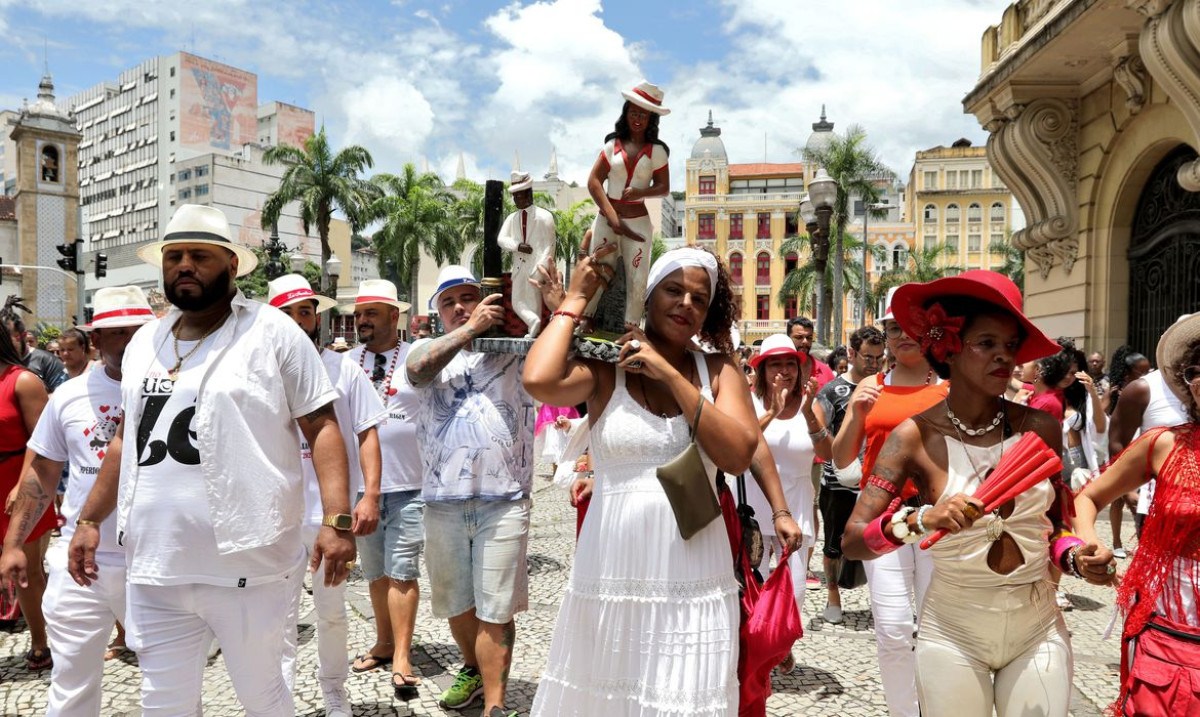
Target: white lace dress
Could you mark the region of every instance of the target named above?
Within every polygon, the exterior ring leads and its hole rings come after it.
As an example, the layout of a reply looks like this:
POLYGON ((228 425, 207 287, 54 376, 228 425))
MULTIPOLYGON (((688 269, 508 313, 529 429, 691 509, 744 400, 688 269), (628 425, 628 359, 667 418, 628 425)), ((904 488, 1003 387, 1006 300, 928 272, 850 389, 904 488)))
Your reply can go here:
MULTIPOLYGON (((590 433, 595 475, 595 490, 578 543, 572 574, 563 598, 548 659, 532 709, 534 717, 736 716, 738 696, 737 666, 739 610, 728 537, 720 517, 686 542, 680 537, 676 521, 654 471, 689 445, 688 415, 665 419, 647 412, 626 392, 624 372, 618 368, 613 396, 590 433)), ((702 355, 696 357, 704 395, 711 400, 707 370, 702 355)))

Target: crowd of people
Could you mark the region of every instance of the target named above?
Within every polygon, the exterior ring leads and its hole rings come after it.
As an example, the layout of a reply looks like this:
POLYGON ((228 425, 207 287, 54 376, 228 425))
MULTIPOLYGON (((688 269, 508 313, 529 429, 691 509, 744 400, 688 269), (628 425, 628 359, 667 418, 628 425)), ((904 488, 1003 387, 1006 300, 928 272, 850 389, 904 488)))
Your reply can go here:
MULTIPOLYGON (((48 715, 99 715, 104 660, 123 648, 138 655, 143 715, 196 714, 206 659, 219 646, 239 701, 248 715, 292 715, 303 574, 312 573, 321 690, 327 715, 348 717, 347 673, 380 672, 400 701, 428 691, 410 657, 420 599, 448 624, 462 662, 437 703, 453 711, 481 705, 485 717, 515 716, 505 700, 519 614, 529 606, 527 556, 535 472, 542 462, 580 511, 577 548, 532 709, 533 715, 747 715, 748 605, 755 583, 795 574, 780 620, 799 614, 805 589, 826 589, 823 622, 842 622, 842 590, 868 587, 887 713, 894 715, 1067 715, 1074 667, 1063 580, 1115 586, 1124 616, 1119 714, 1196 714, 1200 692, 1175 688, 1200 668, 1200 591, 1195 514, 1200 498, 1200 314, 1180 317, 1148 357, 1124 346, 1110 358, 1046 336, 1023 312, 1021 290, 999 273, 976 271, 892 290, 885 315, 824 355, 814 348, 813 321, 799 316, 754 347, 734 346, 736 303, 725 264, 704 248, 674 248, 652 262, 631 261, 622 244, 641 241, 639 199, 665 187, 665 146, 656 139, 662 94, 649 84, 627 94, 621 119, 593 173, 597 188, 623 181, 626 189, 602 208, 608 227, 576 261, 565 288, 553 270, 528 278, 549 311, 526 353, 481 351, 477 340, 507 321, 504 306, 465 266, 442 267, 428 305, 445 331, 404 341, 397 327, 410 307, 387 280, 364 280, 352 307, 358 343, 319 344, 321 314, 336 307, 296 274, 274 279, 265 303, 248 300, 233 283, 257 264, 218 209, 184 204, 140 258, 159 269, 170 311, 157 317, 137 286, 99 289, 91 322, 61 334, 51 352, 29 347, 17 302, 0 313, 0 488, 5 494, 0 579, 15 592, 30 633, 29 670, 51 669, 48 715), (644 276, 614 363, 583 358, 571 347, 617 271, 644 276), (344 580, 358 566, 368 584, 376 634, 368 650, 350 659, 344 580), (1126 571, 1118 521, 1126 504, 1134 509, 1139 545, 1126 571), (1096 518, 1110 504, 1113 546, 1097 535, 1096 518), (824 582, 809 566, 820 543, 824 582), (722 513, 738 484, 737 514, 722 513), (431 594, 418 589, 423 564, 431 594)), ((788 672, 805 653, 794 646, 769 665, 788 672)))

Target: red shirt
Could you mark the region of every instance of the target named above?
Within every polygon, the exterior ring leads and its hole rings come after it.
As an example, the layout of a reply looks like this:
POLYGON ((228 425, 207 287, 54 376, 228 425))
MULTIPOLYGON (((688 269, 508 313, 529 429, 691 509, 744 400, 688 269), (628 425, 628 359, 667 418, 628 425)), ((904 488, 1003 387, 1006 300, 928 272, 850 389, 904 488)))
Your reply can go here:
POLYGON ((1063 391, 1057 389, 1053 389, 1046 392, 1032 396, 1028 402, 1029 407, 1041 410, 1048 413, 1061 423, 1064 419, 1064 396, 1063 391))

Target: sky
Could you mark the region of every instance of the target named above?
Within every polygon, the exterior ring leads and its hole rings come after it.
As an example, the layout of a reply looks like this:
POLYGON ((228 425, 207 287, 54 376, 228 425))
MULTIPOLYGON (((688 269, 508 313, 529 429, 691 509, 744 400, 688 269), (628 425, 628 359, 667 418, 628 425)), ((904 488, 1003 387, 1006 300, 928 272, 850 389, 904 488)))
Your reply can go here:
POLYGON ((980 36, 989 25, 998 24, 1007 0, 860 0, 820 4, 811 0, 693 0, 687 3, 650 0, 518 0, 507 4, 482 0, 343 0, 335 4, 300 0, 206 0, 202 2, 0 0, 0 109, 19 109, 23 97, 32 99, 46 63, 60 99, 107 79, 151 56, 187 51, 257 73, 259 103, 279 100, 313 109, 336 145, 362 144, 374 155, 376 171, 398 172, 406 162, 429 167, 451 182, 461 153, 470 179, 506 178, 515 161, 537 177, 545 173, 552 147, 557 151, 561 178, 582 182, 621 109, 621 92, 645 77, 664 89, 671 114, 662 120, 660 137, 672 147, 673 189, 682 190, 682 167, 711 110, 732 162, 795 162, 824 105, 836 132, 858 124, 883 161, 906 182, 916 151, 966 138, 981 144, 987 137, 960 102, 979 76, 980 36))

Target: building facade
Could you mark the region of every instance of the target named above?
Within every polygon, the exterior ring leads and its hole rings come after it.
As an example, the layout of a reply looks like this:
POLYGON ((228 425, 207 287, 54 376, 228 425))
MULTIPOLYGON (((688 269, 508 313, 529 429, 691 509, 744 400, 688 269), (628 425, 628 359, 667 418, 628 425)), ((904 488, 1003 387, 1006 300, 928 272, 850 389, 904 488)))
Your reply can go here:
POLYGON ((1109 352, 1123 342, 1152 357, 1159 336, 1179 315, 1200 310, 1200 108, 1200 0, 1130 0, 1118 3, 1018 0, 1007 7, 998 23, 983 32, 981 76, 963 103, 989 133, 988 158, 1024 208, 1026 226, 1012 235, 1012 243, 1026 253, 1025 311, 1050 335, 1073 336, 1089 350, 1109 352))

